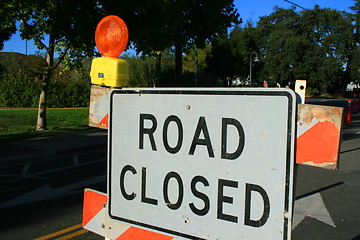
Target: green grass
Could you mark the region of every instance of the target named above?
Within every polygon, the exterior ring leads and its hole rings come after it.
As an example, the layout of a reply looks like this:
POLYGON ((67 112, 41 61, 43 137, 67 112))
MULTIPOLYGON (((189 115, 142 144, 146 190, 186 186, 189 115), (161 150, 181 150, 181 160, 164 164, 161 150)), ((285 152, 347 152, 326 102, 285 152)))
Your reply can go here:
POLYGON ((0 110, 0 142, 5 142, 23 139, 27 138, 40 137, 58 134, 61 133, 70 132, 88 129, 88 116, 89 108, 76 108, 70 109, 66 109, 47 109, 47 124, 48 130, 40 131, 35 131, 36 127, 37 113, 37 109, 14 109, 0 110))

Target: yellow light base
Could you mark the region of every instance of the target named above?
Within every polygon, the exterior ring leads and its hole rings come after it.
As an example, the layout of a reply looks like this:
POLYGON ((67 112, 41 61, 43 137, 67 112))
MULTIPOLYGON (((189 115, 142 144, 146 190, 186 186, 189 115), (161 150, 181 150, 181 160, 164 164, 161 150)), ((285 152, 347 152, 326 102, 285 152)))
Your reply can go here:
POLYGON ((124 87, 128 86, 129 74, 128 67, 128 63, 124 60, 119 58, 105 57, 100 57, 92 60, 90 75, 92 84, 100 85, 112 87, 124 87))

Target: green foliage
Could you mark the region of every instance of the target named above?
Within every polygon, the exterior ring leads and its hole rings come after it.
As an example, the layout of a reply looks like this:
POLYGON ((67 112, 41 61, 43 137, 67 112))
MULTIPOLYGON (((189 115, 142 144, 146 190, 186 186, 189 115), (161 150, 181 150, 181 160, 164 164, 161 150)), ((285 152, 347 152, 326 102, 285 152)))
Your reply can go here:
POLYGON ((129 86, 134 87, 152 87, 156 85, 156 81, 155 70, 156 59, 152 57, 146 56, 141 58, 135 57, 128 57, 124 59, 128 61, 129 67, 129 86))
POLYGON ((44 59, 39 56, 32 55, 28 56, 17 53, 1 53, 0 56, 0 95, 0 107, 36 107, 37 105, 40 88, 39 78, 41 75, 44 59))
MULTIPOLYGON (((41 84, 38 80, 37 82, 31 77, 27 75, 22 71, 21 71, 14 75, 3 75, 2 79, 0 82, 0 107, 17 107, 15 108, 37 107, 38 103, 39 93, 41 89, 41 84)), ((90 81, 71 80, 67 82, 53 81, 50 82, 49 89, 48 107, 89 107, 90 81)))
POLYGON ((184 86, 190 87, 191 86, 198 86, 202 83, 201 82, 204 77, 204 72, 205 72, 207 68, 207 64, 206 60, 207 58, 211 53, 211 46, 212 45, 208 44, 202 49, 199 48, 195 45, 190 49, 184 57, 183 64, 183 71, 184 73, 183 78, 184 86))
POLYGON ((130 2, 126 1, 106 0, 100 0, 99 2, 106 14, 115 14, 124 19, 128 26, 131 36, 131 40, 139 53, 150 54, 156 51, 162 51, 176 45, 174 44, 181 39, 184 50, 189 49, 195 44, 201 47, 205 47, 205 41, 211 39, 219 33, 224 32, 233 24, 239 23, 239 15, 232 0, 211 1, 203 0, 163 1, 165 0, 134 0, 130 2), (180 30, 182 38, 178 40, 178 34, 180 30))
MULTIPOLYGON (((39 111, 37 125, 37 130, 43 130, 47 129, 46 122, 46 109, 49 84, 52 72, 55 69, 63 62, 66 66, 71 67, 76 66, 78 62, 86 56, 94 56, 94 40, 93 36, 95 28, 102 16, 102 8, 97 0, 82 1, 62 0, 42 0, 38 1, 24 0, 2 0, 1 6, 10 6, 9 13, 5 14, 5 23, 10 24, 16 21, 21 22, 19 31, 22 39, 28 40, 33 39, 38 49, 42 49, 46 51, 46 62, 41 84, 42 87, 39 99, 39 111), (55 60, 55 52, 59 57, 55 60)), ((74 100, 70 100, 71 104, 75 104, 74 100)))
POLYGON ((250 24, 243 26, 236 26, 229 34, 219 35, 217 39, 212 42, 212 51, 207 60, 208 73, 216 77, 217 81, 223 82, 236 76, 245 79, 249 77, 250 54, 255 51, 260 56, 260 62, 253 67, 253 75, 258 82, 265 80, 272 85, 279 82, 283 86, 293 84, 296 79, 303 79, 308 80, 308 85, 313 92, 326 93, 340 93, 344 91, 347 83, 359 79, 360 75, 360 57, 358 32, 360 15, 360 0, 356 0, 354 8, 355 14, 348 13, 316 6, 312 9, 299 12, 294 8, 289 9, 275 8, 273 13, 268 16, 261 17, 255 27, 250 24))
POLYGON ((25 72, 21 70, 14 74, 2 74, 0 82, 0 107, 35 107, 37 106, 39 91, 40 93, 40 86, 39 82, 35 82, 34 79, 29 77, 25 72))
POLYGON ((157 79, 156 72, 156 57, 150 56, 144 56, 140 57, 132 56, 128 56, 122 57, 129 63, 129 87, 167 87, 174 86, 174 62, 175 62, 173 53, 171 51, 167 51, 162 54, 161 69, 159 79, 157 79))
MULTIPOLYGON (((21 22, 19 30, 23 39, 33 39, 39 49, 44 49, 51 58, 55 51, 60 56, 66 55, 70 59, 80 59, 87 55, 93 55, 94 51, 94 40, 93 36, 96 25, 102 16, 100 7, 96 1, 90 0, 91 1, 51 0, 34 1, 26 0, 3 0, 5 3, 10 2, 14 8, 14 13, 13 18, 21 22)), ((48 63, 49 67, 53 67, 53 63, 48 63)))
MULTIPOLYGON (((2 53, 0 56, 0 65, 2 72, 0 75, 0 107, 38 107, 39 94, 41 90, 41 79, 43 76, 42 64, 45 60, 39 56, 28 56, 20 54, 6 53, 2 53)), ((57 71, 53 73, 54 76, 49 84, 49 97, 47 103, 49 107, 85 107, 89 106, 90 83, 89 70, 89 62, 84 62, 83 68, 71 71, 57 71)))
POLYGON ((174 77, 175 73, 175 57, 174 53, 171 48, 170 50, 164 52, 162 58, 161 70, 159 80, 158 86, 161 87, 174 87, 175 85, 175 81, 174 77))
POLYGON ((12 75, 16 74, 18 71, 22 71, 26 73, 28 75, 35 78, 39 78, 44 70, 45 65, 45 61, 43 57, 39 55, 24 55, 24 54, 9 52, 11 53, 0 53, 0 67, 1 67, 0 74, 2 73, 1 72, 6 73, 12 75))
POLYGON ((90 92, 90 88, 91 84, 88 82, 71 80, 67 82, 51 81, 49 85, 49 90, 48 107, 89 107, 90 92))
MULTIPOLYGON (((217 85, 227 85, 227 79, 232 79, 239 76, 242 79, 246 79, 249 74, 249 62, 250 53, 256 51, 258 48, 258 41, 255 34, 255 28, 250 24, 248 24, 244 27, 236 26, 231 32, 230 34, 219 35, 217 39, 212 44, 212 50, 211 55, 208 55, 207 60, 207 68, 206 72, 211 74, 219 80, 213 84, 217 85)), ((257 74, 257 71, 253 72, 257 74)))
MULTIPOLYGON (((189 0, 175 1, 153 0, 136 0, 132 1, 100 0, 100 3, 105 11, 109 14, 116 14, 123 18, 128 25, 129 31, 131 34, 131 40, 139 53, 150 55, 158 52, 162 52, 174 46, 176 50, 176 80, 178 85, 185 85, 180 81, 182 70, 182 53, 187 51, 192 48, 194 44, 202 48, 205 46, 205 42, 213 39, 217 34, 226 32, 228 27, 239 22, 239 15, 232 0, 211 1, 203 0, 189 0)), ((157 65, 157 69, 162 68, 157 65)))
POLYGON ((310 63, 305 70, 307 70, 306 74, 315 73, 308 78, 310 85, 317 88, 324 93, 338 91, 345 87, 347 81, 345 80, 346 66, 349 59, 350 52, 353 50, 353 27, 349 15, 342 12, 328 9, 321 9, 316 5, 312 11, 305 11, 301 17, 304 25, 303 32, 307 33, 307 39, 310 40, 310 45, 305 52, 306 60, 310 63))
POLYGON ((2 50, 4 45, 4 42, 10 39, 11 35, 15 33, 16 29, 15 21, 13 17, 14 6, 13 5, 9 3, 4 1, 0 1, 0 17, 1 15, 0 22, 0 50, 2 50))
MULTIPOLYGON (((277 8, 271 15, 261 18, 256 29, 260 41, 260 45, 262 49, 261 55, 267 57, 262 57, 263 68, 262 69, 262 77, 271 82, 280 82, 284 84, 293 81, 293 66, 300 62, 299 59, 303 54, 303 50, 307 48, 304 44, 308 44, 306 40, 302 42, 301 31, 299 28, 300 16, 296 13, 294 9, 285 9, 277 8)), ((256 51, 259 52, 260 48, 256 51)))

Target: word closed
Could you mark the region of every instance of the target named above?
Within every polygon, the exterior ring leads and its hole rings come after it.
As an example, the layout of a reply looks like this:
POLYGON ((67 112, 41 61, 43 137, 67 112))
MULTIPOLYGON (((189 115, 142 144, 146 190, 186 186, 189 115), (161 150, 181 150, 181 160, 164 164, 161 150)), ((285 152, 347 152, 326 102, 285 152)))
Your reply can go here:
MULTIPOLYGON (((178 210, 183 204, 184 193, 187 189, 191 194, 202 201, 203 208, 196 207, 193 202, 187 203, 192 213, 202 217, 209 212, 211 202, 216 203, 217 215, 217 219, 237 223, 239 218, 234 214, 225 213, 223 210, 223 204, 232 204, 234 196, 228 196, 224 194, 224 188, 238 188, 240 184, 236 181, 225 179, 218 179, 218 183, 211 184, 217 186, 217 199, 214 201, 210 201, 209 197, 203 192, 197 189, 197 184, 201 184, 205 187, 212 187, 206 177, 199 175, 193 177, 190 181, 190 186, 185 186, 181 175, 178 172, 172 171, 163 176, 161 204, 171 210, 178 210), (175 199, 172 203, 169 198, 169 182, 174 180, 178 190, 175 199)), ((137 170, 133 165, 125 165, 120 172, 120 187, 122 195, 126 200, 135 201, 137 196, 140 195, 139 200, 142 204, 160 205, 159 200, 146 195, 148 179, 147 178, 147 166, 137 170), (131 181, 141 183, 141 194, 128 190, 125 187, 127 181, 131 181)), ((265 224, 270 212, 270 203, 269 198, 266 192, 261 186, 253 184, 245 183, 245 197, 243 201, 245 203, 244 218, 244 224, 255 227, 259 227, 265 224), (258 219, 250 219, 251 203, 251 196, 252 192, 256 192, 261 195, 264 204, 262 216, 258 219)), ((240 156, 244 148, 245 136, 243 128, 240 122, 235 119, 229 118, 222 118, 221 131, 221 159, 234 160, 240 156), (226 151, 227 140, 228 125, 232 125, 237 129, 238 135, 238 144, 236 150, 230 153, 226 151)), ((174 115, 172 115, 166 118, 162 126, 162 141, 165 148, 168 153, 175 154, 181 149, 183 141, 183 126, 180 118, 174 115), (178 131, 176 144, 172 148, 169 144, 168 127, 171 122, 174 122, 178 131)), ((156 140, 154 134, 158 127, 158 122, 155 116, 151 114, 140 114, 139 135, 139 149, 144 149, 144 140, 146 135, 152 150, 156 152, 157 148, 156 140), (150 121, 149 127, 145 127, 145 121, 150 121)), ((193 156, 198 145, 206 147, 210 158, 214 158, 214 153, 205 117, 199 117, 188 154, 193 156)))

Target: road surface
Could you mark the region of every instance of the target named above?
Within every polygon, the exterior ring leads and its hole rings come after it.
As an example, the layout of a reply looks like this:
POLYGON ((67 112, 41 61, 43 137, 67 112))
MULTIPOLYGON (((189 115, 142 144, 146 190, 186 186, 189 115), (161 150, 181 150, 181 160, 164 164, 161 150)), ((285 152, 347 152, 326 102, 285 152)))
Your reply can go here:
MULTIPOLYGON (((102 144, 76 150, 57 151, 56 154, 40 154, 36 151, 38 158, 27 158, 23 156, 20 160, 7 156, 0 159, 0 176, 2 192, 0 196, 0 214, 1 218, 0 231, 1 239, 42 239, 85 239, 105 239, 81 228, 82 208, 82 188, 89 187, 106 193, 106 184, 105 180, 106 168, 106 136, 102 136, 102 144)), ((297 166, 296 189, 292 239, 297 240, 316 239, 323 240, 360 240, 360 112, 352 115, 352 121, 350 125, 343 128, 343 139, 340 149, 340 161, 339 170, 330 170, 308 166, 297 166)), ((307 99, 307 103, 336 106, 346 106, 346 101, 326 99, 307 99)))

